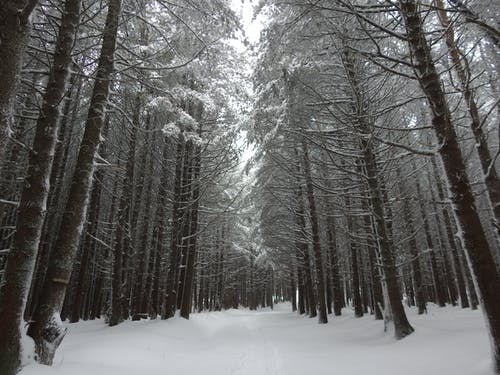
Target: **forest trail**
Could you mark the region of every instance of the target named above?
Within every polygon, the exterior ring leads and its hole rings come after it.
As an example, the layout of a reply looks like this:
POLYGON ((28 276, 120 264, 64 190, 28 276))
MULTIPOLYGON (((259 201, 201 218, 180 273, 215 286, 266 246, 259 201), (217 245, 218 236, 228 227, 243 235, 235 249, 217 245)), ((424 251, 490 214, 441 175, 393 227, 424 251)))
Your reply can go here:
POLYGON ((315 319, 309 319, 290 312, 289 304, 280 304, 272 311, 268 309, 259 311, 239 310, 193 314, 189 321, 179 318, 163 321, 126 322, 111 329, 103 321, 85 322, 69 325, 69 333, 59 350, 52 368, 34 364, 25 368, 19 375, 196 375, 356 375, 368 373, 380 374, 376 369, 383 369, 382 375, 418 374, 435 375, 488 375, 493 373, 488 367, 490 362, 488 341, 481 312, 451 308, 438 309, 431 306, 427 316, 417 316, 413 309, 408 312, 417 333, 399 342, 394 341, 390 333, 384 333, 382 324, 373 320, 370 315, 356 320, 350 311, 344 309, 342 318, 330 317, 330 324, 320 326, 315 319))

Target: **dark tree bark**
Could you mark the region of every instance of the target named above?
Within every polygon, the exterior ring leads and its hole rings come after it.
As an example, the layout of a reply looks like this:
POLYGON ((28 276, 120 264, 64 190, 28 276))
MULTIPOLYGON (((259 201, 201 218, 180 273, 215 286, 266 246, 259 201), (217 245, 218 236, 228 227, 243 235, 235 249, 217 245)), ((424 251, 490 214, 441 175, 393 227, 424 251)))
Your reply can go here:
POLYGON ((101 131, 104 121, 111 79, 119 18, 121 7, 121 0, 110 0, 108 4, 108 12, 103 37, 103 43, 98 64, 96 80, 94 86, 84 133, 77 160, 75 170, 67 204, 62 218, 62 222, 56 242, 53 249, 41 297, 33 316, 33 321, 29 328, 29 334, 35 341, 36 348, 40 361, 45 364, 51 364, 56 350, 65 333, 59 320, 59 316, 70 279, 73 264, 78 250, 79 242, 85 218, 94 169, 94 159, 100 140, 101 131))
MULTIPOLYGON (((427 311, 426 306, 426 301, 421 268, 420 263, 420 253, 418 249, 415 234, 415 226, 409 197, 403 197, 403 216, 408 228, 408 232, 411 236, 408 243, 409 250, 411 258, 411 267, 413 279, 413 287, 415 300, 418 310, 418 314, 420 315, 427 311)), ((404 194, 405 190, 403 186, 403 175, 398 167, 397 175, 400 192, 400 194, 404 194)), ((423 203, 419 202, 417 203, 421 205, 423 203)))
POLYGON ((182 317, 189 319, 189 315, 191 310, 191 303, 192 299, 194 270, 196 254, 198 222, 198 212, 200 196, 200 182, 199 182, 201 167, 201 147, 197 146, 195 149, 195 153, 193 177, 193 188, 191 208, 189 239, 187 253, 187 261, 183 292, 180 313, 182 317))
POLYGON ((178 285, 178 274, 181 257, 182 221, 185 210, 184 204, 181 200, 183 196, 183 186, 186 181, 186 160, 189 159, 189 151, 188 142, 185 141, 183 133, 181 134, 178 142, 175 169, 174 196, 172 215, 172 220, 171 243, 169 269, 167 274, 166 287, 166 293, 162 315, 162 319, 170 318, 174 315, 176 308, 178 285))
POLYGON ((296 190, 297 207, 296 218, 297 223, 296 238, 296 246, 300 255, 302 262, 305 292, 304 294, 305 298, 305 308, 311 318, 317 316, 316 298, 313 285, 311 267, 311 263, 309 253, 309 248, 307 238, 307 233, 305 217, 305 212, 303 199, 304 199, 301 186, 299 185, 296 190))
MULTIPOLYGON (((333 312, 335 316, 340 316, 343 305, 343 301, 339 271, 339 261, 337 252, 336 237, 336 231, 334 218, 329 214, 327 217, 327 224, 328 250, 330 258, 330 264, 332 285, 333 303, 333 312)), ((332 212, 330 206, 326 206, 330 208, 328 208, 328 212, 332 212)))
POLYGON ((460 150, 447 101, 434 63, 429 45, 426 39, 417 5, 414 0, 399 0, 400 11, 405 23, 408 43, 416 66, 417 76, 422 90, 427 98, 432 114, 432 124, 440 145, 439 153, 442 159, 451 192, 451 199, 454 205, 455 214, 461 230, 461 237, 471 267, 476 279, 490 333, 492 340, 494 363, 496 371, 500 373, 500 299, 497 294, 500 289, 500 276, 496 268, 493 252, 488 242, 480 220, 474 200, 474 196, 469 182, 463 157, 460 150))
MULTIPOLYGON (((462 308, 467 308, 470 306, 467 294, 463 271, 459 256, 459 250, 455 238, 456 229, 453 228, 452 223, 452 219, 449 214, 448 207, 443 206, 441 210, 443 217, 447 238, 450 245, 453 264, 455 271, 455 275, 460 296, 462 308)), ((439 200, 442 202, 447 198, 445 195, 445 189, 441 180, 435 158, 431 159, 434 177, 436 182, 437 191, 439 200)))
MULTIPOLYGON (((151 203, 153 199, 153 180, 149 179, 149 184, 147 185, 145 206, 143 216, 144 224, 140 238, 139 244, 140 248, 138 255, 139 255, 139 262, 134 281, 134 290, 132 302, 132 309, 131 314, 133 320, 139 320, 147 312, 147 308, 143 310, 143 301, 148 293, 147 282, 148 274, 152 271, 153 267, 150 267, 150 260, 152 256, 150 246, 150 229, 152 222, 149 216, 150 216, 151 203)), ((151 155, 147 172, 150 177, 154 174, 154 167, 153 156, 151 155)))
POLYGON ((302 142, 303 159, 307 193, 307 199, 309 203, 309 217, 311 222, 312 244, 315 263, 318 307, 318 323, 323 324, 328 323, 328 319, 326 307, 325 283, 324 272, 321 248, 320 239, 319 235, 320 231, 315 200, 311 169, 308 148, 306 143, 302 142))
MULTIPOLYGON (((126 292, 126 285, 128 281, 128 261, 131 252, 132 242, 131 219, 131 209, 133 193, 135 155, 137 136, 137 131, 139 124, 136 120, 129 139, 128 156, 122 183, 123 188, 121 194, 117 214, 118 218, 113 261, 112 296, 111 313, 109 321, 109 326, 114 326, 120 323, 126 317, 128 317, 128 300, 126 292)), ((140 107, 140 98, 137 105, 135 106, 140 107)), ((136 107, 135 112, 140 110, 136 107)))
POLYGON ((355 65, 348 49, 344 50, 343 61, 348 81, 350 82, 351 96, 354 122, 360 133, 360 149, 362 156, 369 193, 369 200, 374 220, 374 231, 378 237, 378 257, 381 263, 381 269, 389 306, 392 316, 395 329, 395 337, 400 340, 415 331, 408 321, 400 296, 401 295, 398 283, 398 278, 391 234, 386 221, 386 209, 384 203, 384 194, 375 155, 373 140, 367 136, 371 134, 371 125, 367 122, 369 117, 365 112, 366 104, 362 98, 362 93, 355 65))
MULTIPOLYGON (((28 169, 20 201, 15 235, 5 270, 4 281, 0 290, 0 354, 0 373, 10 375, 17 372, 20 364, 20 355, 21 321, 34 270, 41 233, 45 217, 47 200, 50 189, 49 182, 55 150, 59 125, 59 107, 66 90, 72 49, 80 15, 80 0, 67 0, 65 6, 57 40, 53 63, 44 96, 42 108, 37 123, 33 149, 29 157, 28 169)), ((0 96, 0 132, 5 131, 4 127, 8 127, 10 112, 12 108, 10 96, 14 95, 16 76, 9 80, 9 75, 18 75, 22 50, 26 41, 24 33, 29 33, 29 15, 27 7, 19 14, 9 14, 17 4, 9 1, 0 9, 0 32, 2 36, 0 43, 0 56, 9 56, 0 65, 0 80, 3 86, 0 96), (10 23, 13 21, 21 23, 17 25, 10 23), (14 92, 4 94, 10 90, 14 92)), ((1 141, 0 149, 5 149, 5 142, 1 141)), ((24 6, 34 5, 36 1, 24 6)), ((4 134, 0 134, 1 140, 4 134)))
MULTIPOLYGON (((446 306, 445 294, 438 267, 436 257, 436 247, 434 246, 429 223, 428 215, 425 209, 425 202, 419 180, 417 180, 415 184, 419 204, 418 204, 420 215, 422 219, 427 250, 429 253, 429 257, 434 289, 434 301, 438 306, 442 307, 446 306)), ((417 168, 415 164, 413 168, 417 168)))
POLYGON ((50 250, 53 243, 54 231, 49 230, 59 226, 59 220, 58 209, 62 200, 61 195, 64 186, 63 179, 63 175, 68 163, 70 143, 73 134, 73 130, 76 120, 75 112, 77 112, 76 106, 81 94, 82 80, 79 78, 75 94, 72 87, 75 82, 77 75, 73 74, 70 78, 68 92, 63 110, 59 132, 50 180, 50 190, 48 201, 47 215, 44 221, 44 225, 40 241, 34 273, 27 305, 25 311, 25 319, 29 320, 38 301, 48 265, 50 250), (66 135, 66 128, 70 128, 68 130, 66 135))
MULTIPOLYGON (((354 310, 355 317, 359 318, 363 316, 363 312, 362 301, 360 293, 360 282, 358 264, 358 250, 357 245, 354 238, 350 238, 349 243, 349 248, 350 250, 349 255, 351 270, 351 293, 354 310)), ((356 232, 354 227, 353 218, 348 214, 347 218, 348 228, 348 232, 351 234, 355 234, 356 232)), ((346 196, 346 206, 348 210, 351 208, 351 200, 349 194, 349 192, 345 192, 346 196)))
MULTIPOLYGON (((78 321, 82 314, 82 310, 84 303, 85 295, 89 293, 86 283, 86 277, 89 273, 88 268, 95 251, 95 240, 98 231, 100 206, 103 179, 105 174, 103 168, 99 168, 95 174, 95 183, 93 183, 90 198, 88 215, 83 244, 81 249, 82 253, 80 265, 78 271, 76 288, 74 298, 72 302, 70 317, 70 322, 74 323, 78 321)), ((99 148, 99 154, 105 161, 107 154, 104 142, 102 143, 99 148)), ((103 130, 105 140, 109 130, 109 119, 105 124, 104 130, 103 130)))

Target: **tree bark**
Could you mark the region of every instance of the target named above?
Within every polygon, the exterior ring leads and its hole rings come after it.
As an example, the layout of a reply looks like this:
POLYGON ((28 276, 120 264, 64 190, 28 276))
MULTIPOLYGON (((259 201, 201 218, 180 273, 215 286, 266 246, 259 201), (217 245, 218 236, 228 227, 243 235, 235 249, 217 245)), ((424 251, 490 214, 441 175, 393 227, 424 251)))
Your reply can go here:
MULTIPOLYGON (((373 139, 367 136, 371 134, 371 124, 367 123, 369 117, 366 113, 362 90, 354 62, 347 47, 343 55, 344 66, 351 90, 350 94, 352 102, 353 118, 354 124, 360 133, 360 148, 362 160, 364 165, 369 194, 369 200, 374 221, 374 231, 378 239, 378 257, 381 263, 381 268, 387 299, 394 325, 396 339, 401 339, 411 334, 414 330, 408 320, 402 304, 392 240, 390 230, 386 221, 386 209, 384 203, 384 194, 374 151, 373 139)), ((385 309, 389 308, 386 303, 385 309)))
MULTIPOLYGON (((362 300, 360 293, 360 282, 358 266, 358 256, 357 252, 358 250, 354 238, 349 238, 349 255, 351 270, 351 291, 352 299, 354 310, 354 315, 358 318, 363 316, 362 300)), ((347 212, 347 220, 348 230, 349 234, 354 234, 357 232, 355 230, 352 216, 347 212)), ((346 206, 348 210, 351 208, 351 202, 349 192, 345 192, 346 196, 346 206)))
MULTIPOLYGON (((411 267, 413 278, 414 294, 419 315, 427 312, 425 294, 420 263, 420 253, 417 246, 414 219, 410 203, 410 197, 405 196, 403 199, 403 216, 408 228, 408 231, 411 236, 408 245, 410 251, 411 263, 411 267)), ((398 183, 401 195, 406 192, 403 186, 403 175, 398 167, 397 173, 398 183)), ((418 202, 420 206, 423 202, 418 202)))
POLYGON ((302 143, 304 170, 306 181, 307 198, 309 203, 309 216, 311 223, 312 241, 313 251, 315 263, 317 291, 318 309, 318 323, 323 324, 328 323, 328 319, 326 306, 325 283, 324 272, 321 248, 319 232, 320 231, 315 200, 308 147, 304 140, 302 143))
POLYGON ((199 180, 201 168, 201 149, 198 145, 195 149, 195 155, 193 176, 192 180, 193 188, 191 208, 189 239, 187 251, 186 269, 184 285, 182 296, 180 315, 188 320, 191 309, 193 282, 196 253, 197 240, 198 220, 198 212, 200 196, 200 185, 199 180))

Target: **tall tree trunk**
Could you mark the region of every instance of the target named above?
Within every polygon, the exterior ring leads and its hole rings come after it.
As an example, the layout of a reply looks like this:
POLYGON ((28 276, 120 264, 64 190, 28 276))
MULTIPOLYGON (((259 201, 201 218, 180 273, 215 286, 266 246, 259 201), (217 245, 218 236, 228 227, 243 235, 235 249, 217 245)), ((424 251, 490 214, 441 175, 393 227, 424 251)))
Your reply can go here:
MULTIPOLYGON (((428 216, 425 209, 425 201, 419 181, 417 180, 415 184, 419 203, 418 205, 423 224, 424 231, 427 250, 429 253, 429 257, 434 289, 434 301, 438 306, 442 307, 446 306, 445 295, 444 289, 441 280, 436 258, 436 247, 434 247, 431 232, 428 216)), ((414 169, 417 167, 414 163, 414 169)))
MULTIPOLYGON (((113 262, 112 297, 111 315, 110 316, 109 325, 112 326, 119 324, 126 315, 128 318, 128 300, 126 290, 126 285, 128 281, 128 264, 127 260, 130 256, 132 243, 131 216, 131 209, 133 193, 135 156, 137 136, 138 121, 134 121, 134 125, 130 137, 129 142, 127 162, 125 168, 125 174, 122 181, 122 190, 117 212, 118 220, 116 233, 115 248, 113 262)), ((135 112, 139 112, 140 102, 140 98, 138 102, 135 112)))
MULTIPOLYGON (((193 285, 194 270, 196 253, 198 222, 198 212, 200 196, 200 182, 199 182, 201 167, 201 147, 197 146, 195 149, 195 155, 193 177, 192 181, 193 187, 190 221, 189 239, 187 253, 186 269, 180 313, 182 317, 189 319, 189 315, 191 310, 192 293, 193 285)), ((226 246, 223 243, 222 246, 226 246)))
MULTIPOLYGON (((342 295, 340 278, 339 269, 339 258, 337 252, 336 237, 336 233, 335 220, 331 214, 327 216, 327 223, 328 227, 327 231, 328 243, 328 250, 330 258, 330 264, 332 284, 333 304, 333 312, 335 316, 340 316, 343 305, 342 300, 342 295)), ((332 213, 331 205, 327 205, 329 213, 332 213)))
POLYGON ((173 317, 176 308, 178 271, 178 267, 180 259, 180 247, 182 235, 182 218, 184 210, 181 204, 182 192, 185 170, 184 171, 185 159, 188 159, 188 147, 183 134, 180 134, 177 146, 177 151, 175 168, 174 195, 172 219, 171 243, 169 269, 167 274, 166 287, 166 295, 164 303, 164 312, 162 312, 162 319, 173 317))
POLYGON ((399 0, 400 10, 405 22, 408 43, 415 63, 418 79, 432 112, 432 124, 440 145, 439 153, 442 159, 451 192, 451 196, 457 221, 461 229, 461 239, 478 286, 479 294, 482 298, 484 312, 492 339, 495 370, 500 373, 500 299, 497 294, 500 289, 500 276, 496 268, 493 252, 488 242, 480 220, 474 200, 474 196, 466 172, 466 168, 457 139, 456 133, 451 120, 451 115, 441 82, 432 59, 432 54, 423 29, 423 25, 416 2, 412 0, 399 0))
MULTIPOLYGON (((8 258, 3 283, 0 290, 0 364, 0 373, 7 375, 16 373, 20 364, 20 346, 22 318, 33 274, 40 238, 45 216, 47 200, 50 189, 49 182, 57 139, 59 123, 59 107, 65 93, 73 45, 80 15, 80 0, 68 0, 65 5, 55 49, 54 58, 43 100, 42 110, 37 121, 36 132, 32 150, 30 154, 28 168, 19 206, 16 230, 11 251, 8 258)), ((14 2, 8 1, 0 11, 0 28, 12 26, 12 30, 0 30, 3 34, 0 43, 0 56, 9 56, 0 65, 0 80, 3 86, 0 96, 0 133, 8 126, 10 100, 3 91, 15 90, 15 84, 8 74, 19 75, 20 60, 26 37, 23 33, 29 33, 29 14, 13 15, 7 16, 9 12, 14 11, 14 2), (13 16, 15 21, 21 22, 21 25, 11 24, 13 16), (2 19, 9 23, 9 25, 2 24, 2 19)), ((0 144, 1 151, 5 148, 5 143, 0 144)), ((16 93, 11 92, 12 99, 16 93)))
POLYGON ((94 170, 94 158, 98 147, 107 104, 111 78, 113 70, 113 60, 116 42, 118 25, 121 7, 121 0, 109 0, 108 11, 103 37, 103 43, 98 64, 96 79, 92 95, 84 133, 78 156, 68 199, 64 212, 60 229, 51 257, 41 297, 38 305, 34 312, 33 321, 29 328, 29 334, 35 341, 36 348, 40 361, 45 364, 51 364, 56 350, 65 333, 59 318, 60 313, 71 274, 73 264, 78 248, 87 208, 94 170))
POLYGON ((328 322, 327 310, 326 308, 325 281, 319 231, 320 231, 315 200, 308 147, 304 140, 302 144, 304 168, 306 182, 307 196, 309 204, 309 215, 311 223, 312 241, 313 251, 315 263, 318 306, 318 321, 320 324, 324 324, 328 322))
MULTIPOLYGON (((71 307, 70 322, 77 322, 80 318, 85 296, 88 292, 85 280, 89 272, 88 268, 95 251, 95 240, 97 233, 99 222, 99 217, 101 196, 103 180, 105 174, 103 169, 99 168, 95 174, 96 183, 93 184, 89 205, 89 210, 82 249, 82 253, 80 266, 78 270, 77 282, 74 299, 71 307)), ((99 154, 105 161, 107 154, 104 142, 99 147, 99 154)), ((109 129, 109 119, 105 124, 103 133, 106 140, 109 129)))
MULTIPOLYGON (((150 248, 150 229, 152 222, 150 218, 151 201, 153 200, 153 179, 150 177, 148 187, 146 190, 146 201, 144 207, 143 220, 145 222, 140 235, 140 241, 139 243, 140 249, 138 253, 139 261, 134 282, 134 291, 132 303, 132 319, 136 320, 140 319, 139 313, 146 313, 147 309, 141 311, 147 290, 145 286, 148 273, 152 272, 152 268, 149 268, 151 255, 152 256, 150 248)), ((148 171, 148 176, 153 176, 154 172, 154 164, 153 155, 150 156, 148 171)))
MULTIPOLYGON (((181 195, 181 214, 179 222, 181 236, 179 237, 180 257, 177 264, 174 267, 175 274, 174 279, 174 284, 176 287, 175 309, 180 309, 182 297, 184 291, 187 262, 189 248, 191 216, 192 212, 191 208, 192 202, 193 163, 194 161, 193 156, 194 144, 190 139, 186 144, 186 153, 184 161, 181 195)), ((222 238, 224 235, 224 227, 222 230, 222 238)), ((220 299, 218 299, 219 304, 219 308, 221 308, 220 299)))
POLYGON ((297 225, 296 236, 296 246, 300 255, 299 255, 302 262, 305 292, 304 294, 305 298, 305 311, 309 306, 309 317, 317 317, 316 300, 313 286, 309 252, 309 248, 307 240, 307 232, 305 218, 305 214, 302 189, 299 184, 297 188, 297 202, 298 208, 296 214, 297 225))
MULTIPOLYGON (((374 231, 378 239, 378 256, 381 263, 381 268, 386 294, 395 329, 395 338, 402 339, 414 331, 407 318, 401 299, 401 295, 399 287, 393 244, 390 231, 386 222, 386 209, 384 203, 384 194, 375 155, 373 139, 367 136, 371 134, 371 126, 368 122, 369 117, 366 112, 362 90, 356 69, 355 62, 346 47, 343 56, 343 62, 347 77, 350 83, 353 114, 353 120, 360 133, 360 150, 362 154, 369 193, 369 199, 374 220, 374 231)), ((389 307, 386 303, 385 309, 389 307)))
MULTIPOLYGON (((418 309, 418 314, 420 315, 427 311, 426 304, 425 294, 420 263, 420 254, 418 250, 416 238, 414 219, 410 203, 411 202, 410 197, 403 197, 403 216, 411 237, 410 237, 408 245, 411 259, 411 269, 412 271, 415 301, 418 309)), ((404 177, 399 168, 397 171, 397 176, 400 194, 404 194, 405 190, 403 184, 404 177)), ((420 206, 423 202, 418 202, 420 206)))
MULTIPOLYGON (((450 216, 447 206, 443 206, 441 210, 443 217, 446 233, 451 250, 451 255, 455 271, 455 275, 460 296, 462 308, 467 308, 470 306, 468 297, 467 295, 465 282, 459 255, 459 251, 457 243, 456 244, 454 233, 457 231, 452 228, 452 219, 450 216)), ((432 164, 434 177, 436 182, 438 197, 441 202, 445 201, 447 197, 445 195, 445 189, 443 185, 434 156, 431 160, 432 164)))
MULTIPOLYGON (((359 318, 363 316, 363 312, 362 301, 360 293, 360 278, 359 278, 357 246, 355 242, 355 238, 350 237, 349 242, 349 246, 350 250, 349 255, 351 270, 351 293, 354 310, 355 317, 359 318)), ((356 231, 355 231, 353 219, 351 215, 347 212, 348 233, 355 235, 356 231)), ((351 207, 351 202, 349 192, 345 192, 346 196, 346 207, 348 211, 351 207)))

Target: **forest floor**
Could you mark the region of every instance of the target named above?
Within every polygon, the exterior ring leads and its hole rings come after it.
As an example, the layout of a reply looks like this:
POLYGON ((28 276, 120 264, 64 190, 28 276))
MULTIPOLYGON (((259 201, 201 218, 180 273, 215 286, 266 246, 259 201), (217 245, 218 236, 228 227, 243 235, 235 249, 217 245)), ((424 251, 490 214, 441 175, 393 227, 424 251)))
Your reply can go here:
POLYGON ((412 308, 408 314, 416 332, 402 341, 395 341, 390 333, 383 333, 383 323, 374 320, 370 315, 356 320, 351 311, 344 309, 342 317, 330 317, 330 324, 320 326, 315 319, 305 318, 291 312, 289 304, 278 304, 274 310, 233 310, 195 314, 187 321, 181 318, 135 322, 128 321, 111 329, 101 320, 68 325, 70 330, 58 351, 53 368, 31 363, 19 375, 191 375, 195 374, 212 375, 359 375, 368 373, 386 375, 490 375, 490 351, 488 338, 481 312, 449 307, 440 309, 430 306, 428 315, 418 316, 412 308))

